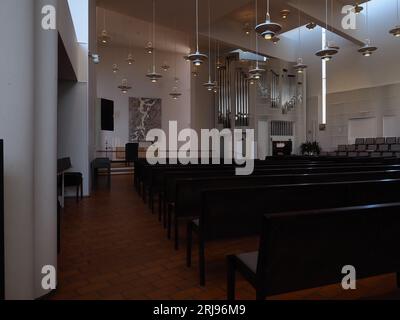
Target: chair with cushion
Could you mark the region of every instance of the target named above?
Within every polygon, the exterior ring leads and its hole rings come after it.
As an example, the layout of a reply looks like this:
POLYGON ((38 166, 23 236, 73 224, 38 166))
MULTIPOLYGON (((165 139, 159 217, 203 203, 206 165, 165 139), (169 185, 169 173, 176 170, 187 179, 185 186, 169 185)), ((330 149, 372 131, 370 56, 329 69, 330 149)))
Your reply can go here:
POLYGON ((377 145, 373 144, 371 144, 367 146, 367 151, 372 152, 378 151, 377 150, 377 145))
POLYGON ((82 173, 78 172, 66 172, 64 175, 64 186, 67 187, 75 187, 76 189, 76 199, 78 202, 80 198, 83 199, 83 177, 82 173))
POLYGON ((378 145, 378 150, 382 152, 388 152, 389 150, 389 145, 385 144, 380 144, 382 145, 378 145))
POLYGON ((381 152, 372 152, 371 155, 372 158, 378 158, 382 157, 382 156, 381 152))
POLYGON ((356 145, 348 145, 347 147, 347 151, 353 152, 356 151, 356 145))
POLYGON ((393 157, 393 153, 391 152, 383 152, 382 155, 382 157, 389 158, 393 157))
POLYGON ((358 157, 369 157, 369 153, 367 152, 359 152, 358 155, 358 157))
POLYGON ((370 145, 375 145, 376 143, 376 139, 374 138, 367 138, 365 144, 370 145))
POLYGON ((397 138, 393 137, 388 137, 390 138, 386 138, 386 144, 392 145, 397 143, 397 138))
POLYGON ((391 151, 394 152, 400 152, 400 144, 395 144, 391 145, 391 151))
POLYGON ((97 185, 97 181, 98 177, 99 169, 105 170, 107 171, 108 181, 108 186, 110 189, 111 185, 111 162, 109 158, 96 158, 96 159, 92 161, 92 171, 94 183, 93 184, 94 189, 97 185))
POLYGON ((358 156, 358 153, 354 151, 353 153, 353 151, 348 153, 348 157, 349 157, 353 158, 358 156))
POLYGON ((126 161, 129 165, 129 163, 133 163, 137 161, 139 157, 139 144, 137 143, 127 143, 125 147, 126 161))
POLYGON ((367 146, 364 144, 359 144, 361 145, 357 145, 357 151, 361 152, 365 152, 367 150, 367 146))
POLYGON ((364 145, 365 143, 365 139, 363 138, 358 138, 355 140, 355 144, 358 145, 364 145))
POLYGON ((381 145, 386 143, 386 139, 384 138, 376 138, 376 143, 377 145, 381 145))
POLYGON ((339 152, 338 155, 340 157, 347 157, 347 152, 339 152))
POLYGON ((345 145, 339 145, 338 147, 338 151, 341 152, 346 152, 347 150, 347 146, 345 145))

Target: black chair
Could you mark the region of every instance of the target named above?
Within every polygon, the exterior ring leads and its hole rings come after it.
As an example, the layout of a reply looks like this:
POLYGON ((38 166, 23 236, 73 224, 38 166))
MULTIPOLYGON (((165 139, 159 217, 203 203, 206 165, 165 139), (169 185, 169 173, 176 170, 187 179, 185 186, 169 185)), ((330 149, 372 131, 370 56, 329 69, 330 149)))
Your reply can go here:
POLYGON ((378 145, 378 147, 379 151, 384 152, 388 152, 389 150, 389 145, 385 144, 382 144, 378 145))
POLYGON ((386 139, 384 138, 376 138, 376 144, 378 145, 382 145, 386 143, 386 139))
POLYGON ((395 144, 391 145, 391 151, 396 152, 400 152, 400 144, 395 144))
MULTIPOLYGON (((75 187, 76 189, 76 200, 78 201, 83 198, 83 174, 79 172, 65 172, 64 171, 68 170, 73 167, 72 166, 71 159, 69 158, 61 158, 63 159, 58 159, 57 166, 58 173, 64 172, 63 175, 64 175, 64 187, 75 187)), ((62 187, 62 176, 59 176, 58 181, 58 183, 59 191, 62 187)))
POLYGON ((92 161, 92 165, 93 183, 93 187, 96 188, 97 186, 98 177, 99 169, 107 170, 108 184, 109 189, 111 186, 111 162, 109 158, 96 158, 96 159, 92 161))
POLYGON ((386 138, 386 144, 393 145, 391 144, 396 144, 397 142, 397 138, 393 137, 389 137, 391 138, 386 138))
POLYGON ((365 144, 370 145, 375 145, 376 143, 376 138, 366 138, 365 143, 365 144))
POLYGON ((269 296, 340 283, 343 279, 342 268, 347 265, 356 267, 357 279, 361 279, 389 273, 397 273, 397 286, 400 286, 399 276, 400 266, 400 255, 398 251, 400 220, 399 210, 400 203, 308 211, 280 214, 269 214, 264 217, 259 250, 255 252, 228 256, 227 289, 227 300, 235 300, 235 275, 238 270, 256 290, 257 300, 263 300, 269 296))
POLYGON ((363 138, 358 138, 355 140, 355 144, 358 145, 364 145, 365 143, 365 139, 363 138))
POLYGON ((137 143, 127 143, 125 147, 126 159, 127 164, 133 163, 137 161, 138 160, 139 152, 139 144, 137 143))
POLYGON ((356 151, 356 145, 348 145, 347 147, 347 151, 354 152, 356 151))
POLYGON ((76 200, 79 201, 79 199, 83 199, 83 177, 82 173, 76 172, 66 172, 64 175, 64 186, 67 187, 75 187, 76 189, 76 200))
POLYGON ((364 144, 361 144, 357 145, 357 151, 361 152, 365 152, 367 150, 367 146, 364 144))

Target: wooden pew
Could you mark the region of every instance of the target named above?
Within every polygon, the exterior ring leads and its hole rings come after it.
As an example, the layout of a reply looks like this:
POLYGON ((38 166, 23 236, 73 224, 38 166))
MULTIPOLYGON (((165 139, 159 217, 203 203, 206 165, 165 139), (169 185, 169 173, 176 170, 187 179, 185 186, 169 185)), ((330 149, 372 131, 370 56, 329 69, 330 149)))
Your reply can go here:
POLYGON ((187 252, 187 266, 191 265, 192 232, 194 231, 198 234, 199 242, 199 262, 200 284, 205 285, 205 242, 225 238, 232 238, 259 235, 263 214, 271 213, 301 210, 309 210, 350 206, 395 202, 399 199, 398 191, 400 186, 400 179, 386 179, 384 180, 335 182, 325 183, 310 183, 286 185, 276 185, 259 187, 211 190, 204 191, 202 199, 202 209, 200 218, 188 223, 187 252))
MULTIPOLYGON (((181 178, 212 177, 227 176, 231 175, 236 177, 230 169, 202 170, 198 169, 194 170, 168 170, 164 172, 161 190, 159 197, 159 201, 164 201, 164 204, 159 203, 159 218, 161 215, 161 208, 168 208, 169 205, 174 205, 176 192, 176 181, 181 178)), ((373 164, 368 166, 330 166, 326 167, 316 166, 300 166, 284 168, 279 167, 275 168, 259 168, 254 171, 253 175, 285 174, 314 173, 331 172, 335 170, 344 172, 348 172, 352 171, 357 172, 364 171, 393 170, 400 169, 400 165, 396 164, 392 165, 373 164)), ((167 212, 164 209, 164 214, 167 212)))
POLYGON ((347 170, 355 170, 356 168, 350 169, 346 167, 342 173, 336 168, 329 170, 317 169, 310 171, 298 171, 298 173, 274 175, 275 172, 259 171, 260 175, 248 176, 243 177, 237 176, 208 176, 206 174, 199 178, 184 178, 180 179, 175 177, 170 180, 175 183, 171 188, 168 196, 170 200, 173 196, 174 201, 167 204, 167 217, 163 219, 166 223, 168 238, 171 238, 171 234, 172 224, 174 227, 174 234, 175 250, 179 247, 179 219, 198 217, 200 215, 201 201, 201 193, 207 189, 240 187, 249 186, 262 186, 280 184, 314 183, 319 182, 349 181, 358 180, 369 180, 391 178, 400 178, 399 174, 399 170, 347 172, 347 170), (172 188, 175 188, 175 192, 172 192, 172 188))
POLYGON ((400 241, 400 203, 385 204, 298 212, 291 213, 269 214, 263 218, 261 238, 258 252, 228 256, 227 289, 227 300, 235 300, 235 274, 238 270, 255 289, 257 300, 264 300, 269 296, 334 284, 341 283, 344 276, 341 269, 345 266, 350 265, 355 267, 357 280, 374 276, 392 273, 397 273, 397 284, 399 288, 400 255, 398 251, 398 245, 400 241))

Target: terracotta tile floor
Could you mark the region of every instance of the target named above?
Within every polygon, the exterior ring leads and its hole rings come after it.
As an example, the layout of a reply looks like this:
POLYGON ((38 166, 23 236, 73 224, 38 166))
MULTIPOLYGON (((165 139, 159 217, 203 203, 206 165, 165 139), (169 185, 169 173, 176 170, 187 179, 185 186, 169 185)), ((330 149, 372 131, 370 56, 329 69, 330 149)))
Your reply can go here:
MULTIPOLYGON (((111 191, 101 186, 95 194, 77 204, 73 199, 67 200, 62 223, 62 252, 59 258, 59 288, 50 299, 115 299, 224 299, 226 295, 225 268, 225 254, 256 250, 258 242, 257 238, 214 243, 207 245, 207 285, 204 289, 198 286, 197 261, 195 256, 192 269, 185 268, 185 246, 179 251, 174 251, 172 243, 166 239, 165 232, 158 221, 156 215, 152 215, 147 207, 133 189, 131 176, 113 176, 111 191)), ((343 291, 339 285, 320 288, 273 297, 273 299, 339 299, 398 298, 400 294, 396 287, 394 274, 358 281, 358 290, 350 292, 343 291)), ((254 290, 244 281, 238 278, 238 299, 255 299, 254 290)))

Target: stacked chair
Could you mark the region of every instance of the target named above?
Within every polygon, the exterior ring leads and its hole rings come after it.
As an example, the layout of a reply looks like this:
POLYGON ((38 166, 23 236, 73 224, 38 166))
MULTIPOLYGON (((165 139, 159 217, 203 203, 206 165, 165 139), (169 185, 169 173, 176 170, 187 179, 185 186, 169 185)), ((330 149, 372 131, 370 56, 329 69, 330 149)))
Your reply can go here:
POLYGON ((336 157, 367 157, 378 158, 383 157, 387 158, 394 157, 400 158, 400 138, 392 137, 387 138, 357 138, 354 145, 339 145, 337 151, 328 153, 325 155, 336 157))

